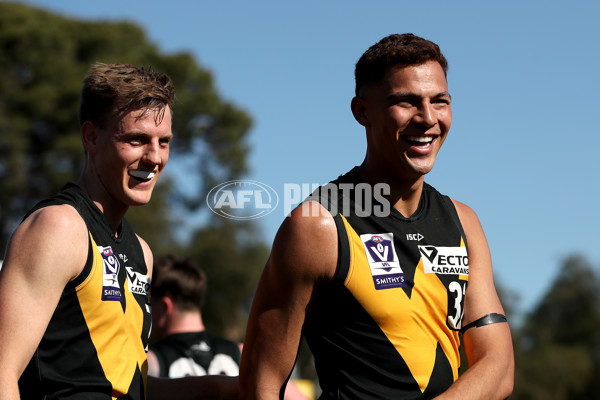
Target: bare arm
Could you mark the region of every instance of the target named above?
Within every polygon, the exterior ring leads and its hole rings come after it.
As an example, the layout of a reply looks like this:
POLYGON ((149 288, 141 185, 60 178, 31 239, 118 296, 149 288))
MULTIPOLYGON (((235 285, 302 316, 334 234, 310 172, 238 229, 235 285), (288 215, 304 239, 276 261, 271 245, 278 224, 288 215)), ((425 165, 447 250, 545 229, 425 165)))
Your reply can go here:
POLYGON ((66 205, 47 207, 37 211, 30 216, 17 228, 10 241, 0 277, 0 355, 0 388, 0 399, 19 399, 18 380, 35 351, 44 333, 66 284, 81 272, 86 261, 88 250, 88 238, 87 227, 74 208, 66 205))
POLYGON ((337 262, 337 235, 334 220, 316 203, 309 203, 294 210, 289 218, 285 220, 276 236, 270 257, 264 270, 256 292, 248 324, 240 370, 240 399, 278 399, 282 387, 293 367, 301 336, 301 332, 306 316, 306 310, 318 282, 330 279, 334 274, 337 262))
MULTIPOLYGON (((509 396, 513 389, 514 369, 514 357, 510 330, 508 323, 497 323, 467 330, 463 336, 463 342, 469 365, 468 370, 443 394, 435 399, 503 399, 509 396)), ((469 281, 465 299, 465 310, 463 322, 463 326, 489 313, 504 313, 497 295, 493 279, 491 256, 486 238, 477 216, 467 205, 454 201, 456 207, 467 238, 469 249, 469 260, 470 270, 469 281)))
POLYGON ((147 354, 148 362, 148 372, 147 372, 149 376, 158 377, 160 376, 160 365, 157 357, 155 353, 151 350, 149 350, 147 354))

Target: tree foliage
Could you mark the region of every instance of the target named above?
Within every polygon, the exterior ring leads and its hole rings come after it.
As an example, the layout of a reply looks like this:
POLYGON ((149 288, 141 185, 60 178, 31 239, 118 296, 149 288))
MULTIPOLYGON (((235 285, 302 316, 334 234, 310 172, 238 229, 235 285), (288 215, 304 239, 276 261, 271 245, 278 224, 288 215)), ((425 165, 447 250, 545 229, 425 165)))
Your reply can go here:
MULTIPOLYGON (((129 22, 75 20, 17 3, 0 2, 0 219, 0 248, 4 249, 8 236, 24 214, 35 202, 55 192, 67 181, 77 179, 85 162, 77 121, 80 87, 85 74, 93 62, 122 62, 148 66, 170 75, 174 80, 177 96, 173 128, 174 134, 172 158, 187 160, 186 182, 197 181, 198 185, 180 186, 179 182, 162 179, 149 205, 130 210, 128 218, 157 254, 170 252, 192 258, 206 271, 209 281, 208 296, 204 313, 207 326, 234 339, 242 338, 249 301, 267 256, 267 247, 256 239, 257 227, 247 220, 244 224, 214 217, 200 226, 192 226, 190 237, 182 238, 177 234, 193 213, 202 209, 206 192, 217 183, 240 178, 247 170, 246 158, 249 150, 245 140, 252 123, 250 117, 238 107, 222 99, 214 87, 211 73, 197 64, 193 56, 187 53, 164 54, 150 42, 141 28, 129 22)), ((554 282, 536 307, 526 315, 522 326, 512 326, 516 363, 515 388, 512 399, 552 400, 595 399, 600 391, 600 279, 597 271, 582 256, 571 256, 565 260, 554 282)), ((511 293, 500 290, 508 315, 516 311, 511 293)))
POLYGON ((586 399, 596 399, 600 390, 600 280, 597 271, 581 256, 573 255, 566 259, 549 290, 527 317, 521 329, 513 333, 515 337, 516 370, 514 399, 553 400, 586 399))
MULTIPOLYGON (((0 179, 2 186, 0 193, 0 247, 4 249, 9 236, 27 210, 40 199, 54 193, 67 181, 76 180, 83 169, 85 158, 79 133, 78 118, 79 98, 83 77, 94 62, 116 62, 147 66, 170 75, 174 81, 176 90, 171 158, 186 159, 193 167, 185 172, 190 181, 195 180, 199 185, 187 184, 185 189, 165 178, 156 190, 150 205, 132 210, 127 217, 156 252, 174 251, 194 256, 205 269, 229 275, 232 281, 252 282, 266 259, 266 247, 255 240, 251 223, 232 227, 222 221, 211 220, 212 227, 198 227, 193 240, 184 242, 175 234, 191 212, 198 212, 203 206, 205 193, 217 183, 240 178, 248 169, 246 162, 249 149, 245 139, 252 123, 247 113, 235 105, 222 99, 214 87, 211 73, 197 64, 190 53, 163 54, 149 41, 141 27, 129 22, 75 20, 17 3, 0 2, 0 152, 0 179), (226 240, 212 242, 226 258, 208 257, 213 250, 206 244, 206 237, 220 236, 226 240)), ((219 278, 214 278, 209 294, 234 298, 232 302, 219 302, 220 311, 226 318, 225 323, 232 323, 252 293, 248 287, 218 287, 219 278)))

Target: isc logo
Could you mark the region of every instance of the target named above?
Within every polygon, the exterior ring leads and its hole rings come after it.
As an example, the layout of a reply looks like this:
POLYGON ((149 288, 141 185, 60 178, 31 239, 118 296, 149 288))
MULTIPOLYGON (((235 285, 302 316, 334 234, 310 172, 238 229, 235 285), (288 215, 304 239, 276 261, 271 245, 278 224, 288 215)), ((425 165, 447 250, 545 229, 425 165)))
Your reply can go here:
POLYGON ((421 241, 424 237, 422 234, 418 233, 414 234, 406 234, 406 239, 410 241, 421 241))
POLYGON ((223 217, 233 219, 251 219, 263 217, 271 212, 277 207, 278 201, 277 193, 268 185, 256 181, 244 180, 235 180, 220 184, 212 188, 208 194, 206 199, 208 207, 216 214, 223 217))

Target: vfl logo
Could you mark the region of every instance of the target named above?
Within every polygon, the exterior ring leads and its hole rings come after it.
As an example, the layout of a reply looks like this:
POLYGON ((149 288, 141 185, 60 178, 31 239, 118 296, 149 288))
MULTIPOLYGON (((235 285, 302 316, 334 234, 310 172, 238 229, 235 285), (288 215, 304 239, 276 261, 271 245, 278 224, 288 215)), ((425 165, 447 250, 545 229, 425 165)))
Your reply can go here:
POLYGON ((120 264, 111 247, 98 246, 98 249, 102 257, 103 263, 103 288, 101 297, 102 301, 121 301, 122 295, 118 280, 118 275, 120 267, 120 264))
POLYGON ((380 262, 381 264, 380 268, 381 268, 389 272, 391 268, 390 262, 394 261, 393 254, 393 246, 392 242, 388 240, 384 240, 382 236, 378 235, 373 235, 369 241, 363 242, 370 256, 370 259, 376 262, 380 262), (392 248, 392 252, 390 252, 390 248, 392 248))
POLYGON ((468 257, 466 247, 440 247, 428 245, 429 246, 418 246, 420 252, 422 257, 425 273, 433 273, 445 275, 469 275, 469 268, 468 257))
POLYGON ((235 180, 219 184, 211 189, 208 194, 206 200, 207 204, 211 211, 218 215, 226 218, 242 220, 260 218, 272 212, 277 207, 278 201, 278 196, 274 189, 267 185, 256 181, 246 180, 235 180))
POLYGON ((149 292, 150 286, 150 280, 149 276, 138 272, 134 271, 132 267, 126 267, 127 274, 128 278, 128 287, 131 293, 147 296, 149 292))
POLYGON ((364 234, 360 236, 364 248, 374 281, 375 287, 377 290, 401 287, 406 287, 407 285, 405 276, 400 266, 393 244, 393 233, 383 233, 374 235, 370 234, 364 234))

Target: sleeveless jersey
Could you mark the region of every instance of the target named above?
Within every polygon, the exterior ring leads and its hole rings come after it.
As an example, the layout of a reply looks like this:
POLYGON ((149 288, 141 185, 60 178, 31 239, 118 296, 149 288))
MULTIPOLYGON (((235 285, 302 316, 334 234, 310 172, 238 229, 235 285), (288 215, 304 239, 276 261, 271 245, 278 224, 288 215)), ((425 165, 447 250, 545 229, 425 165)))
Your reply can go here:
POLYGON ((313 194, 334 215, 339 241, 339 264, 334 281, 319 288, 309 311, 304 331, 307 342, 313 353, 322 391, 321 399, 429 399, 445 391, 458 377, 460 340, 459 335, 469 271, 465 236, 453 203, 426 183, 417 210, 410 218, 405 218, 389 204, 386 209, 386 199, 376 193, 376 188, 361 182, 356 168, 313 194))
MULTIPOLYGON (((57 195, 38 204, 28 213, 47 206, 65 204, 73 206, 85 222, 89 232, 89 244, 88 259, 83 270, 77 278, 67 284, 40 343, 19 382, 20 391, 23 399, 145 399, 147 363, 147 345, 151 322, 149 299, 150 282, 140 242, 126 220, 122 221, 116 238, 105 217, 84 192, 74 184, 67 184, 57 195)), ((55 244, 59 247, 63 245, 58 237, 55 244)))
POLYGON ((237 344, 206 331, 190 332, 173 334, 166 337, 155 344, 150 346, 150 350, 157 356, 160 368, 160 377, 177 378, 187 376, 220 375, 235 376, 239 375, 240 351, 237 344))

